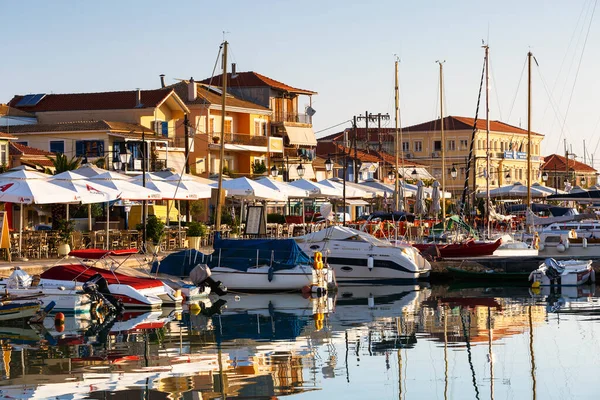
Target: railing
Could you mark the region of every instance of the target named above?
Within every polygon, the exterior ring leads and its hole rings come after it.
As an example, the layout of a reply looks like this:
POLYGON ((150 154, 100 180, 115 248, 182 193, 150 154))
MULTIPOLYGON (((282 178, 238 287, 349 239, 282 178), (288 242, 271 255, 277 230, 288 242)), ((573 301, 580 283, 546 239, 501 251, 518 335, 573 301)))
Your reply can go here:
POLYGON ((298 123, 311 124, 311 117, 305 114, 301 114, 288 112, 284 112, 274 111, 272 118, 272 122, 293 122, 298 123))
MULTIPOLYGON (((268 144, 268 139, 266 136, 235 133, 225 133, 224 136, 226 145, 227 144, 247 145, 254 146, 259 146, 266 147, 268 144)), ((215 132, 208 135, 213 138, 213 142, 218 142, 220 139, 220 132, 215 132)))

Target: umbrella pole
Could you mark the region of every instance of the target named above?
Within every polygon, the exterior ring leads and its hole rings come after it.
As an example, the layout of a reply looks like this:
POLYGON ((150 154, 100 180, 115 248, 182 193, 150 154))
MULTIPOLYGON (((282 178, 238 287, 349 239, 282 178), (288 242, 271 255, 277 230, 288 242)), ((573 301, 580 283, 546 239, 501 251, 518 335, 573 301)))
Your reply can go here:
MULTIPOLYGON (((182 247, 183 247, 182 243, 181 232, 181 205, 180 200, 177 200, 178 206, 178 234, 179 246, 182 247)), ((187 220, 187 214, 186 217, 186 223, 190 223, 187 220)))
POLYGON ((110 210, 110 202, 107 202, 106 213, 107 214, 106 219, 106 250, 110 250, 109 239, 109 228, 110 218, 109 214, 110 210))
POLYGON ((66 220, 69 220, 69 203, 67 203, 66 206, 66 220))
POLYGON ((92 205, 90 204, 88 204, 88 229, 91 233, 92 229, 92 214, 91 209, 92 205))
POLYGON ((19 257, 22 257, 22 242, 23 222, 23 210, 24 204, 21 204, 20 208, 19 217, 19 257))

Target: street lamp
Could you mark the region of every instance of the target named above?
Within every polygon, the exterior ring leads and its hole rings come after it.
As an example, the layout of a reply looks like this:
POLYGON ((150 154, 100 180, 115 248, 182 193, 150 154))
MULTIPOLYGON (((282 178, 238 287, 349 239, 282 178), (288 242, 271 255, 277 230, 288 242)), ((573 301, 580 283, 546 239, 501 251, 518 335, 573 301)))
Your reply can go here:
POLYGON ((325 162, 326 175, 328 176, 329 172, 331 172, 333 168, 333 164, 332 160, 328 157, 328 158, 325 162))
POLYGON ((411 173, 411 175, 413 179, 417 179, 418 175, 418 173, 415 167, 411 173))
POLYGON ((510 172, 508 172, 505 177, 505 181, 508 183, 510 183, 511 179, 511 177, 510 172))
POLYGON ((586 181, 585 177, 581 177, 580 182, 581 186, 585 186, 586 182, 586 181))
POLYGON ((549 176, 547 172, 545 171, 544 171, 541 176, 542 180, 544 183, 548 181, 549 176))
POLYGON ((390 181, 394 179, 395 175, 395 171, 392 169, 390 169, 387 176, 390 181))
POLYGON ((120 153, 119 155, 120 163, 119 168, 120 170, 123 165, 125 166, 125 171, 127 171, 127 166, 129 163, 131 159, 131 153, 127 151, 127 148, 125 148, 124 152, 120 153))
POLYGON ((275 165, 274 164, 270 170, 270 175, 274 178, 278 177, 279 171, 275 165))
POLYGON ((451 176, 453 180, 457 178, 457 170, 453 164, 451 171, 451 176))
POLYGON ((297 174, 301 179, 304 176, 305 172, 305 167, 304 167, 301 162, 297 168, 296 167, 297 173, 297 174))

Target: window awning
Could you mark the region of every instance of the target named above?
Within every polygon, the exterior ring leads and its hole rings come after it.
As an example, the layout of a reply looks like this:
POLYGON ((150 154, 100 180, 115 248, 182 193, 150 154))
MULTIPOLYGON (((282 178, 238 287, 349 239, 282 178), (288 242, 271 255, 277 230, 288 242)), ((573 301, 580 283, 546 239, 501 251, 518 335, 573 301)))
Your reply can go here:
POLYGON ((425 168, 421 167, 409 167, 401 168, 401 166, 398 170, 399 174, 402 178, 409 179, 435 179, 425 168), (416 176, 412 174, 416 169, 417 174, 416 176))
POLYGON ((286 133, 288 137, 290 145, 297 145, 316 146, 317 142, 316 137, 312 128, 308 127, 297 127, 285 126, 286 133))
POLYGON ((360 206, 369 205, 369 203, 363 200, 351 199, 346 199, 345 201, 346 205, 356 206, 360 206))

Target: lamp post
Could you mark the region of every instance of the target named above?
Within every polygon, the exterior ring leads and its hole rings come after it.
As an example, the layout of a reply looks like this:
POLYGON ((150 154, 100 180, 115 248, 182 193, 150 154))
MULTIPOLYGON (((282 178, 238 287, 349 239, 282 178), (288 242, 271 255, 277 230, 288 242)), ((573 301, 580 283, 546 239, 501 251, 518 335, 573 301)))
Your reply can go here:
POLYGON ((275 165, 273 165, 270 170, 270 173, 271 177, 276 178, 278 176, 279 172, 279 171, 275 165))
POLYGON ((507 184, 510 183, 511 179, 511 177, 510 172, 508 172, 505 177, 505 180, 507 184))
POLYGON ((297 175, 302 179, 305 173, 305 168, 302 164, 302 162, 301 161, 299 165, 296 169, 297 173, 297 175))
POLYGON ((329 174, 332 170, 333 166, 333 164, 332 160, 328 157, 329 158, 325 161, 326 177, 327 179, 329 175, 329 174))
MULTIPOLYGON (((124 152, 119 154, 119 157, 121 165, 125 167, 125 172, 127 172, 127 167, 130 162, 131 158, 131 153, 128 151, 126 147, 125 148, 124 152)), ((119 170, 121 167, 120 165, 119 170)))
MULTIPOLYGON (((451 177, 453 181, 452 195, 454 195, 454 181, 456 180, 458 173, 458 172, 454 164, 452 166, 451 173, 451 177)), ((445 201, 445 195, 446 194, 442 193, 442 201, 445 201)))

